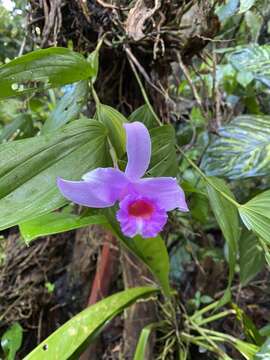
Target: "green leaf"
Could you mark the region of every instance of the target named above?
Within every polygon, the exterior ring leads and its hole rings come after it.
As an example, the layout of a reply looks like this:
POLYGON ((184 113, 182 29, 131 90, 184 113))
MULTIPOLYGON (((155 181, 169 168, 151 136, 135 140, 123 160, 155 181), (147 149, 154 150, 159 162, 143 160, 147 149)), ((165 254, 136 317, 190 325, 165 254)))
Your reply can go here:
POLYGON ((255 4, 256 0, 240 0, 240 6, 239 13, 243 13, 247 11, 255 4))
POLYGON ((159 323, 153 323, 144 327, 141 332, 140 335, 136 348, 135 354, 133 360, 143 360, 147 358, 146 354, 147 348, 147 344, 152 331, 157 327, 159 326, 159 323))
POLYGON ((36 238, 64 232, 91 225, 96 224, 103 225, 107 223, 106 218, 101 215, 79 215, 73 214, 69 211, 65 211, 59 212, 55 212, 43 215, 32 220, 27 221, 23 223, 19 224, 20 232, 24 240, 28 243, 32 240, 36 238))
POLYGON ((240 206, 238 210, 241 218, 248 230, 251 230, 269 244, 270 242, 270 190, 266 190, 268 191, 263 192, 250 200, 246 203, 240 206))
MULTIPOLYGON (((258 350, 258 346, 255 345, 250 343, 245 342, 241 340, 235 339, 234 345, 237 350, 243 355, 245 359, 250 360, 255 360, 254 356, 258 350)), ((262 358, 265 360, 268 360, 266 359, 262 358)), ((257 358, 256 360, 258 360, 257 358)))
POLYGON ((262 345, 264 341, 264 337, 260 334, 256 326, 253 322, 251 318, 246 315, 244 311, 235 304, 232 304, 232 308, 236 311, 236 316, 240 323, 243 328, 245 336, 249 342, 254 343, 257 345, 262 345))
POLYGON ((40 136, 33 138, 6 143, 0 146, 0 228, 1 230, 22 222, 29 220, 63 206, 68 201, 61 196, 56 184, 56 180, 57 176, 72 180, 79 180, 83 174, 90 170, 100 166, 108 166, 108 155, 106 139, 106 129, 99 123, 93 120, 78 120, 58 130, 51 134, 40 136))
POLYGON ((153 114, 150 110, 147 104, 145 104, 135 110, 128 118, 129 122, 139 121, 145 124, 145 126, 149 129, 156 127, 157 123, 155 118, 154 118, 153 114))
POLYGON ((236 78, 239 84, 246 88, 253 80, 254 78, 252 73, 250 72, 243 71, 239 71, 237 74, 236 78))
POLYGON ((233 278, 235 269, 238 246, 238 242, 240 233, 239 220, 237 211, 237 207, 228 200, 221 195, 222 192, 234 200, 234 196, 226 184, 223 180, 216 178, 212 177, 207 180, 211 183, 207 185, 207 190, 210 203, 212 209, 214 213, 216 219, 220 227, 227 244, 228 248, 229 274, 228 285, 228 290, 231 285, 233 278))
POLYGON ((3 335, 1 339, 1 346, 4 352, 6 357, 5 359, 8 360, 15 360, 16 353, 20 348, 22 344, 23 334, 23 330, 19 323, 14 323, 3 335))
POLYGON ((238 9, 239 4, 239 0, 227 0, 225 4, 219 7, 218 8, 216 12, 218 16, 220 21, 223 22, 235 15, 238 9))
POLYGON ((221 176, 234 179, 246 178, 256 176, 264 176, 270 174, 270 116, 243 115, 237 117, 229 124, 220 128, 218 132, 219 136, 214 139, 208 148, 202 162, 201 166, 208 176, 221 176))
POLYGON ((38 346, 28 355, 23 360, 41 360, 45 359, 64 360, 69 359, 76 351, 80 347, 86 342, 91 342, 99 330, 103 326, 110 320, 124 310, 138 299, 146 298, 157 292, 157 289, 146 287, 140 287, 126 290, 113 295, 89 307, 74 317, 59 328, 38 346))
POLYGON ((79 82, 75 85, 73 90, 64 95, 50 115, 41 130, 41 135, 51 131, 54 131, 72 120, 78 118, 81 111, 83 107, 87 102, 88 88, 88 82, 85 80, 79 82))
POLYGON ((149 168, 147 172, 150 176, 176 176, 177 172, 177 162, 175 146, 175 132, 173 127, 169 125, 164 125, 164 126, 156 128, 150 130, 150 134, 152 143, 152 153, 151 160, 149 168))
POLYGON ((229 60, 232 65, 239 71, 245 70, 245 72, 251 73, 255 79, 259 81, 268 87, 270 87, 270 45, 264 45, 260 46, 256 44, 254 44, 247 47, 241 48, 235 51, 229 56, 229 60))
POLYGON ((240 276, 240 281, 242 285, 246 285, 262 270, 265 265, 265 259, 263 250, 260 245, 255 235, 246 231, 241 235, 239 242, 239 254, 240 276))
POLYGON ((94 75, 95 73, 91 66, 83 56, 66 48, 56 48, 43 49, 32 52, 22 56, 5 64, 0 67, 0 98, 4 98, 21 94, 33 91, 56 87, 86 79, 87 79, 94 75))
POLYGON ((123 124, 127 121, 123 115, 113 108, 107 105, 99 104, 97 107, 97 117, 99 121, 103 123, 108 130, 108 135, 111 143, 117 154, 118 158, 120 158, 124 155, 125 151, 125 130, 123 124))
POLYGON ((104 214, 105 214, 111 226, 113 231, 126 248, 127 248, 141 260, 149 269, 153 274, 160 284, 165 295, 170 297, 169 273, 170 267, 169 262, 169 258, 167 250, 164 242, 160 236, 153 238, 145 238, 145 239, 140 236, 136 236, 132 238, 125 237, 122 233, 118 222, 117 222, 115 214, 115 210, 113 208, 104 210, 104 214))
POLYGON ((268 338, 262 346, 260 350, 256 353, 253 359, 254 360, 270 360, 270 338, 268 338))
POLYGON ((28 137, 33 135, 33 131, 34 132, 32 119, 30 115, 26 113, 23 113, 14 118, 14 119, 10 124, 6 125, 0 135, 0 142, 7 141, 11 139, 13 140, 15 139, 28 137))

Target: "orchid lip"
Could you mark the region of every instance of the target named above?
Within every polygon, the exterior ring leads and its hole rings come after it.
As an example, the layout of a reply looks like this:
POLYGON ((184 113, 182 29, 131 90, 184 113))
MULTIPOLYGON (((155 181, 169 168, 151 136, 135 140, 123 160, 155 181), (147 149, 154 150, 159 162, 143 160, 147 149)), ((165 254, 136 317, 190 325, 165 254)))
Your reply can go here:
POLYGON ((130 204, 129 203, 128 210, 129 215, 145 219, 150 219, 154 211, 155 210, 153 205, 149 202, 143 199, 138 199, 140 200, 136 200, 130 204))

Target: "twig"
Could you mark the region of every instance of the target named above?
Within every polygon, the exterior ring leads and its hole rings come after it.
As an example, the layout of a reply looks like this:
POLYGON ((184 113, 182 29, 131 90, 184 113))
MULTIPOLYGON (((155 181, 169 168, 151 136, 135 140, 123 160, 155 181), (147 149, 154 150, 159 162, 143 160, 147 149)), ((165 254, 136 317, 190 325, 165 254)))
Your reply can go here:
POLYGON ((176 54, 178 61, 180 67, 186 79, 187 80, 192 91, 195 99, 197 103, 201 109, 202 112, 205 117, 206 119, 207 117, 207 115, 203 106, 203 104, 195 86, 192 81, 191 76, 190 78, 189 72, 185 64, 184 64, 180 55, 177 51, 176 54))

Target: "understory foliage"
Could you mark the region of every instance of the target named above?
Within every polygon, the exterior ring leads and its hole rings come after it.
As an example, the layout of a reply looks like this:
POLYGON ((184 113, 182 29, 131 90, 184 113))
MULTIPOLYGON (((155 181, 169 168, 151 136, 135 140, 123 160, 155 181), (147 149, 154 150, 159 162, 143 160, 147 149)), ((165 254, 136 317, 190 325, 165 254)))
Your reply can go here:
MULTIPOLYGON (((270 46, 270 6, 267 0, 173 1, 77 1, 63 2, 32 1, 14 1, 14 8, 10 12, 1 5, 0 65, 0 275, 0 300, 1 358, 11 360, 17 356, 26 360, 51 359, 76 359, 103 334, 111 331, 108 324, 142 303, 150 313, 154 309, 153 320, 143 324, 135 338, 132 359, 245 359, 249 360, 270 359, 270 336, 268 286, 270 259, 270 46), (114 167, 124 171, 127 163, 125 126, 139 121, 148 129, 152 144, 150 164, 144 177, 173 177, 184 190, 189 212, 172 211, 162 232, 153 238, 124 236, 116 217, 118 205, 107 208, 92 208, 76 205, 63 197, 57 186, 57 178, 78 181, 92 169, 114 167), (56 320, 52 330, 40 336, 44 309, 36 309, 29 299, 31 311, 15 313, 16 305, 24 306, 27 287, 41 297, 40 286, 48 297, 61 291, 54 268, 61 273, 59 258, 67 266, 61 251, 71 235, 83 228, 93 230, 94 225, 103 229, 96 248, 106 247, 107 238, 124 256, 131 256, 136 268, 147 269, 147 277, 141 276, 139 286, 131 287, 127 280, 128 265, 123 260, 115 271, 118 282, 113 291, 101 297, 77 313, 66 313, 65 322, 56 320), (36 342, 27 337, 27 321, 32 315, 38 313, 36 342), (40 277, 24 283, 24 273, 35 266, 42 270, 40 277), (14 256, 23 258, 18 269, 13 265, 14 256), (11 236, 15 236, 11 247, 4 246, 11 236), (20 271, 19 281, 13 281, 15 271, 20 271), (33 264, 38 250, 43 256, 33 264), (61 234, 61 240, 53 241, 55 234, 61 234), (47 265, 49 277, 42 272, 47 265), (26 250, 31 258, 24 257, 26 250)), ((118 358, 124 358, 125 336, 119 341, 118 358)))

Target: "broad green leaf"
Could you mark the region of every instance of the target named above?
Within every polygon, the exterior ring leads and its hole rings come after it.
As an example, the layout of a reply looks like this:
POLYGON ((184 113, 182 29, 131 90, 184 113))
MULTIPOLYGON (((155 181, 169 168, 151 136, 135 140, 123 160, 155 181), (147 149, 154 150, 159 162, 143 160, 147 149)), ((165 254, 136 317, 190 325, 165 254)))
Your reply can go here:
POLYGON ((138 299, 146 298, 157 292, 157 289, 148 287, 140 287, 126 290, 112 295, 89 307, 74 317, 59 328, 38 346, 28 355, 23 360, 42 360, 46 359, 61 360, 68 360, 76 351, 80 347, 86 342, 91 342, 96 335, 100 328, 106 324, 110 320, 124 310, 138 299))
POLYGON ((164 126, 156 128, 151 129, 150 133, 152 144, 152 154, 149 169, 147 172, 150 176, 176 176, 177 172, 177 161, 175 147, 175 132, 172 126, 168 125, 164 125, 164 126))
POLYGON ((153 115, 153 114, 150 110, 147 104, 145 104, 136 109, 129 117, 129 122, 139 121, 145 124, 148 129, 151 129, 157 126, 157 124, 156 120, 153 115))
POLYGON ((63 210, 62 212, 54 212, 46 214, 23 223, 19 224, 20 232, 24 240, 29 243, 33 239, 43 236, 60 233, 95 224, 103 225, 107 223, 106 218, 101 215, 77 215, 72 213, 68 211, 63 210))
POLYGON ((240 6, 239 13, 243 13, 247 11, 255 4, 256 0, 240 0, 240 6))
POLYGON ((129 238, 124 236, 121 231, 119 224, 116 219, 115 215, 115 211, 112 207, 111 209, 106 209, 104 212, 114 232, 119 239, 123 244, 126 247, 142 261, 148 267, 160 284, 165 295, 170 297, 169 273, 170 267, 169 262, 169 258, 167 250, 164 242, 160 235, 154 238, 145 238, 145 239, 140 236, 136 236, 133 238, 129 238))
POLYGON ((117 154, 118 158, 121 158, 125 152, 125 130, 123 124, 127 121, 123 115, 113 108, 107 105, 99 104, 97 107, 97 119, 104 124, 107 129, 108 129, 108 133, 109 139, 113 147, 117 154))
POLYGON ((221 193, 225 194, 234 200, 234 196, 226 184, 223 180, 216 178, 212 177, 207 179, 211 184, 207 184, 207 188, 210 204, 215 216, 216 220, 220 227, 227 244, 228 248, 229 275, 228 284, 228 288, 230 287, 233 279, 235 269, 238 246, 239 235, 240 235, 239 219, 237 211, 237 207, 230 202, 230 201, 223 197, 221 193))
POLYGON ((255 79, 259 81, 268 87, 270 87, 270 45, 264 45, 260 46, 256 44, 254 44, 247 47, 241 48, 235 51, 229 56, 229 60, 232 65, 239 71, 243 71, 251 73, 255 79))
POLYGON ((253 359, 254 360, 270 360, 270 338, 268 338, 257 353, 255 355, 253 359))
POLYGON ((32 119, 30 115, 26 113, 23 113, 14 118, 12 122, 4 127, 0 135, 0 142, 6 141, 11 139, 13 140, 15 139, 28 137, 32 136, 34 131, 32 119))
POLYGON ((160 324, 156 323, 153 323, 144 327, 141 332, 140 335, 136 348, 135 354, 133 360, 143 360, 147 358, 146 353, 148 341, 152 331, 160 324))
POLYGON ((0 148, 0 228, 1 230, 31 219, 49 212, 62 206, 68 201, 61 196, 56 184, 56 180, 57 176, 72 180, 79 180, 83 174, 90 170, 100 166, 108 166, 108 156, 106 138, 106 129, 99 123, 93 120, 78 120, 54 132, 54 134, 49 134, 28 139, 2 144, 0 148))
POLYGON ((0 98, 3 98, 20 95, 28 92, 61 86, 66 84, 80 81, 89 78, 95 74, 91 66, 83 56, 66 48, 54 48, 37 50, 22 56, 5 64, 0 67, 0 98))
POLYGON ((4 358, 7 360, 15 360, 16 353, 20 348, 22 344, 23 334, 23 330, 19 323, 14 323, 3 335, 1 339, 1 346, 4 352, 6 357, 4 358))
POLYGON ((246 231, 244 231, 239 241, 239 255, 240 277, 240 281, 242 285, 246 285, 262 270, 265 265, 265 259, 263 250, 260 245, 253 233, 249 233, 246 231))
POLYGON ((244 204, 239 207, 239 213, 242 220, 248 230, 251 230, 269 244, 270 242, 270 190, 266 190, 268 191, 263 192, 244 204))
POLYGON ((222 176, 232 179, 249 178, 247 177, 270 175, 270 116, 241 115, 237 117, 229 124, 224 126, 219 129, 219 136, 214 139, 208 148, 202 160, 202 169, 210 176, 222 176))
POLYGON ((70 92, 66 93, 58 103, 46 121, 44 125, 41 130, 41 134, 44 134, 48 132, 54 131, 72 120, 77 119, 83 107, 87 103, 88 87, 88 82, 85 80, 78 82, 70 92))

